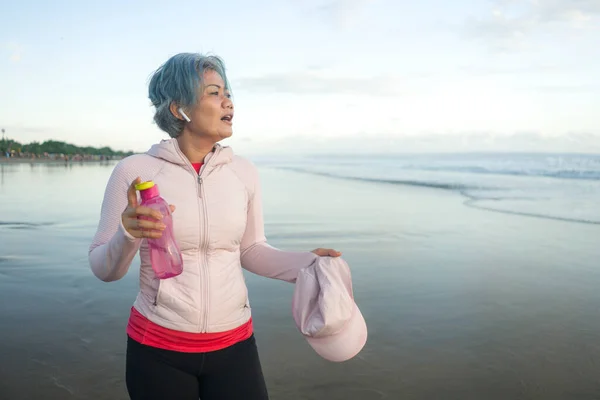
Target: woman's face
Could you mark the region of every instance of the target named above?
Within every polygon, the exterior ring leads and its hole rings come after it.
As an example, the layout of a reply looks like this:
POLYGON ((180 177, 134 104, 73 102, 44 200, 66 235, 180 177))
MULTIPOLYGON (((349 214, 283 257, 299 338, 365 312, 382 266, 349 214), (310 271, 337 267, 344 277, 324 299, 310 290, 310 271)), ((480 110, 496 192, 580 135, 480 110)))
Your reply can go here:
POLYGON ((205 70, 203 77, 203 84, 199 87, 198 100, 196 104, 185 112, 192 121, 187 123, 184 129, 195 135, 201 136, 207 139, 212 139, 215 143, 232 135, 232 121, 234 113, 233 104, 230 98, 230 93, 226 91, 224 82, 220 75, 214 70, 205 70))

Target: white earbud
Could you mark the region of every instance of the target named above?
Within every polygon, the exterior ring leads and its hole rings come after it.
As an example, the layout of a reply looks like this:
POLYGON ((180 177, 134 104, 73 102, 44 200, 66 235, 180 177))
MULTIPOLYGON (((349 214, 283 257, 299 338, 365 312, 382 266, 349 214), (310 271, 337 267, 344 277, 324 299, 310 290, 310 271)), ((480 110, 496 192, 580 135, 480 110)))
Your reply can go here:
POLYGON ((192 121, 191 120, 183 110, 184 109, 180 108, 178 110, 183 117, 188 123, 192 121))

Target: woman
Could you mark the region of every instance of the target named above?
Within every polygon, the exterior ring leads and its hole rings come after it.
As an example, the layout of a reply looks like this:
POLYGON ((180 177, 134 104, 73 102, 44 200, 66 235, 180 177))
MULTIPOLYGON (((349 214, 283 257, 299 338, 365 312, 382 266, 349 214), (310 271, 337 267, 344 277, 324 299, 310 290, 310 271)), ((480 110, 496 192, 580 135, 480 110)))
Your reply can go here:
POLYGON ((268 398, 253 332, 250 306, 242 268, 262 276, 294 282, 299 270, 310 265, 319 256, 339 256, 340 252, 330 249, 318 249, 311 252, 289 252, 276 249, 267 244, 264 233, 260 186, 256 167, 217 142, 231 136, 234 111, 224 65, 218 57, 185 53, 173 56, 155 72, 149 83, 149 96, 155 109, 154 121, 172 138, 154 145, 145 153, 127 157, 117 164, 107 184, 98 229, 90 249, 89 258, 93 273, 105 282, 118 280, 126 274, 135 255, 140 254, 140 290, 131 310, 127 328, 126 384, 131 399, 208 400, 255 400, 268 398), (159 237, 165 227, 158 212, 139 206, 135 184, 149 180, 154 181, 165 199, 171 204, 175 237, 183 254, 184 266, 182 275, 164 280, 157 279, 152 269, 146 239, 159 237), (145 221, 141 216, 152 217, 145 221))

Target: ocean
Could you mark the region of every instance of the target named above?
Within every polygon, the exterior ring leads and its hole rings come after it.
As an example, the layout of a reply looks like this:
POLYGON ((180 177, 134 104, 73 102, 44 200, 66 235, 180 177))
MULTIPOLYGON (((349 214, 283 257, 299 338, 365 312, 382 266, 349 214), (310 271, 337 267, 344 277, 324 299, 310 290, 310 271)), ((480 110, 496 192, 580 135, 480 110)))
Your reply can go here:
MULTIPOLYGON (((356 299, 369 327, 369 343, 355 359, 342 364, 328 363, 314 354, 296 330, 290 312, 293 286, 246 273, 259 350, 272 399, 312 399, 595 399, 600 397, 600 245, 600 155, 568 154, 479 154, 448 154, 251 156, 260 169, 263 190, 266 232, 271 244, 282 249, 309 250, 320 247, 338 248, 351 266, 356 299)), ((127 399, 124 383, 125 324, 136 293, 138 260, 122 280, 106 284, 94 278, 87 263, 87 250, 97 225, 104 188, 115 163, 35 164, 0 164, 0 358, 0 399, 127 399)))
POLYGON ((283 159, 264 157, 260 160, 264 165, 288 170, 338 178, 385 184, 436 188, 460 193, 466 200, 465 205, 493 211, 543 218, 595 224, 600 224, 600 208, 596 207, 600 199, 600 155, 570 154, 504 154, 500 153, 472 154, 365 155, 335 155, 303 156, 283 159))

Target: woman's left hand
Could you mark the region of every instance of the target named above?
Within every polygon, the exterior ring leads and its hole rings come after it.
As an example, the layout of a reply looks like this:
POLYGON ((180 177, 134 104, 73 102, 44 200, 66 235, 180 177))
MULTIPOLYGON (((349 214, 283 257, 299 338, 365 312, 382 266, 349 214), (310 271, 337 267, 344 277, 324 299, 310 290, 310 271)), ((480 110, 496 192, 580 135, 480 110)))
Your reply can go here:
POLYGON ((312 253, 322 257, 328 257, 326 256, 333 257, 337 257, 341 256, 342 253, 333 249, 318 248, 312 251, 312 253))

